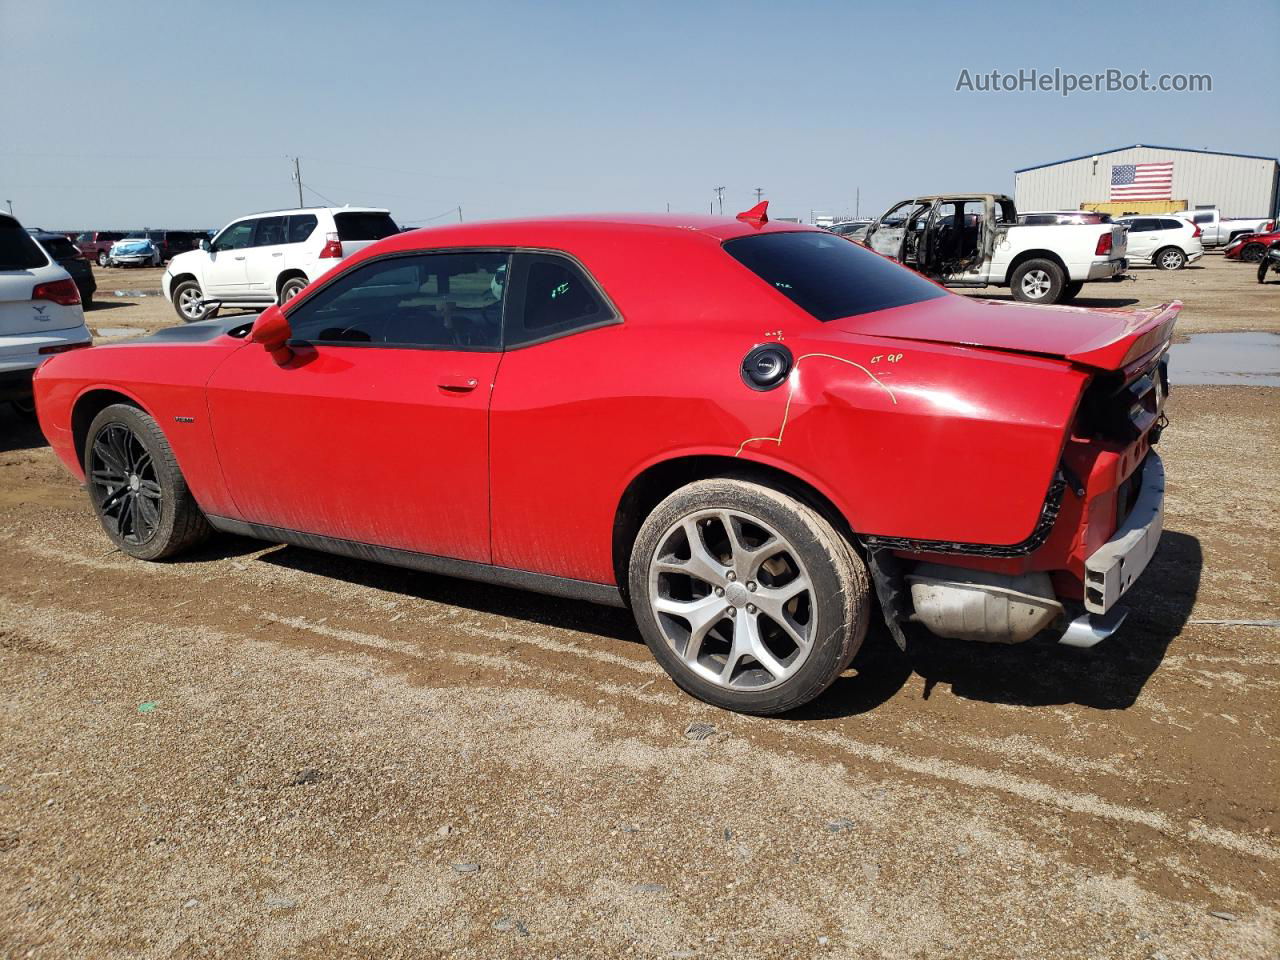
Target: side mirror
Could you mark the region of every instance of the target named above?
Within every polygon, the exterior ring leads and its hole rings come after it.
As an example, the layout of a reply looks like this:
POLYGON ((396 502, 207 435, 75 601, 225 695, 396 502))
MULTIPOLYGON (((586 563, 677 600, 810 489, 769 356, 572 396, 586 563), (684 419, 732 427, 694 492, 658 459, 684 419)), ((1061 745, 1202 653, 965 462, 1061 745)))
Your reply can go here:
POLYGON ((211 248, 210 240, 201 238, 198 242, 198 247, 200 250, 208 252, 211 248))
POLYGON ((291 336, 291 329, 287 319, 278 305, 273 305, 262 312, 252 326, 249 336, 250 341, 259 344, 270 353, 273 359, 280 365, 287 363, 294 355, 287 343, 291 336))

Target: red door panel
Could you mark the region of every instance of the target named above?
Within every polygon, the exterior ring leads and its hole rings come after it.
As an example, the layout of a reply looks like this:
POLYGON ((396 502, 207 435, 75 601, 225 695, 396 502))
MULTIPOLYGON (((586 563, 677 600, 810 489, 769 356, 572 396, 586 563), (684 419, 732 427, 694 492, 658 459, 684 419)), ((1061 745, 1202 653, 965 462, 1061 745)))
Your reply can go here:
POLYGON ((267 352, 251 344, 229 358, 208 383, 208 396, 215 441, 228 488, 244 520, 332 537, 479 562, 489 562, 488 408, 500 353, 350 346, 298 347, 290 363, 279 366, 267 352))

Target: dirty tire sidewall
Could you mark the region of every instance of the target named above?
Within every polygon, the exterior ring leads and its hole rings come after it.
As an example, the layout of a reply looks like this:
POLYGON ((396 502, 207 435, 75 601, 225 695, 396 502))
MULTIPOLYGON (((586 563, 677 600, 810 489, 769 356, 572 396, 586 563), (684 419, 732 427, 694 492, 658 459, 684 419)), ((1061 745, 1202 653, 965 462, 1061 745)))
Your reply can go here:
POLYGON ((1014 299, 1024 302, 1039 304, 1054 304, 1060 300, 1066 281, 1062 268, 1052 261, 1038 258, 1026 261, 1017 267, 1011 279, 1011 291, 1014 299), (1033 295, 1024 289, 1024 283, 1029 277, 1033 279, 1044 278, 1045 283, 1042 294, 1033 295))
POLYGON ((151 457, 162 492, 159 524, 155 535, 144 544, 133 544, 121 537, 103 518, 100 499, 92 485, 87 483, 91 504, 102 528, 112 542, 124 553, 142 560, 159 560, 168 558, 194 546, 208 537, 212 530, 189 490, 168 442, 154 419, 137 407, 126 404, 115 404, 105 408, 93 419, 86 436, 82 459, 88 470, 94 441, 105 428, 113 424, 125 425, 139 439, 151 457))
POLYGON ((282 305, 292 299, 306 287, 307 281, 304 279, 295 277, 285 281, 281 288, 278 302, 282 305))
POLYGON ((699 699, 727 710, 760 715, 775 715, 789 712, 820 696, 850 663, 865 637, 871 604, 867 567, 848 542, 820 513, 785 492, 747 480, 719 478, 695 482, 672 493, 653 510, 642 526, 632 551, 628 577, 632 609, 641 633, 655 658, 681 689, 699 699), (713 684, 693 673, 669 647, 656 620, 649 597, 649 566, 664 534, 675 522, 696 511, 721 507, 752 514, 772 525, 798 552, 814 587, 815 640, 807 661, 784 683, 763 691, 735 691, 713 684))

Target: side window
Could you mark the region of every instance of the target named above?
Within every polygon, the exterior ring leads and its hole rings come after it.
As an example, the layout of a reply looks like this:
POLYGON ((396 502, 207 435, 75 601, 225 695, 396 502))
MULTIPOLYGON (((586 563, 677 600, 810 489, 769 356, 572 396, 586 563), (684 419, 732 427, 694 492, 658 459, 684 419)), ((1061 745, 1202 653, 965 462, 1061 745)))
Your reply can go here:
POLYGON ((317 225, 317 217, 313 214, 300 214, 288 216, 287 237, 287 243, 300 243, 306 241, 314 231, 317 225))
POLYGON ((214 241, 212 248, 214 252, 243 249, 252 245, 254 230, 257 220, 248 220, 233 224, 225 229, 214 241))
POLYGON ((1182 221, 1171 219, 1163 219, 1159 221, 1160 229, 1169 230, 1173 230, 1180 229, 1183 225, 1182 221))
POLYGON ((284 216, 275 216, 258 219, 252 246, 258 247, 282 244, 286 242, 286 222, 288 218, 284 216))
POLYGON ((513 276, 516 293, 513 297, 512 307, 508 312, 506 346, 511 347, 595 326, 615 319, 614 313, 607 305, 598 289, 577 264, 564 257, 548 254, 519 254, 516 258, 513 276))
POLYGON ((1154 229, 1155 221, 1149 218, 1135 218, 1129 222, 1129 233, 1145 232, 1149 232, 1154 229))
POLYGON ((475 253, 463 252, 401 256, 370 261, 344 274, 287 312, 294 340, 308 343, 397 347, 431 347, 466 350, 496 350, 501 348, 501 333, 509 255, 504 253, 475 253))
POLYGON ((1194 222, 1198 224, 1204 224, 1211 223, 1213 219, 1213 215, 1210 213, 1198 213, 1194 215, 1194 222))

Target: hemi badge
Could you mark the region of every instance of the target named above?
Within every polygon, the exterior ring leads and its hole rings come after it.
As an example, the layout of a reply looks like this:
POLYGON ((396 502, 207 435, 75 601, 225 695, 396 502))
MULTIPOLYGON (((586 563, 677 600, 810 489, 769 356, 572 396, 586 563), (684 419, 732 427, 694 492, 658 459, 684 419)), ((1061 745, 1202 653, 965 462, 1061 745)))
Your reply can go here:
POLYGON ((175 421, 181 423, 192 423, 196 420, 194 417, 184 416, 175 416, 175 421))

